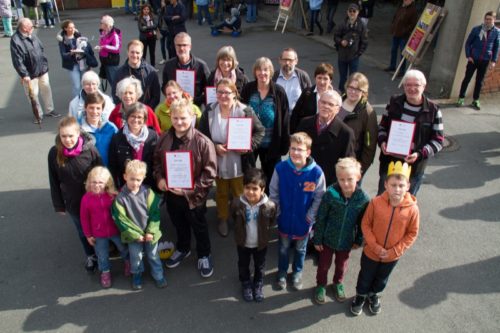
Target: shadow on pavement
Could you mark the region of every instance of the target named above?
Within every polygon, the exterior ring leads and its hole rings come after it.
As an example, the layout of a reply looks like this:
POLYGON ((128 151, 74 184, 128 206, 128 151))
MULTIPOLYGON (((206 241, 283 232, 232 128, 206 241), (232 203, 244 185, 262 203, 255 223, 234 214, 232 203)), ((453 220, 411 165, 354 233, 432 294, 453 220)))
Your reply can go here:
POLYGON ((500 201, 500 193, 498 194, 492 195, 475 200, 471 203, 467 203, 461 206, 451 207, 446 208, 440 211, 439 214, 444 217, 451 219, 462 220, 474 220, 478 219, 482 221, 493 222, 500 222, 500 212, 498 209, 498 205, 500 201), (482 214, 478 214, 479 211, 482 214))

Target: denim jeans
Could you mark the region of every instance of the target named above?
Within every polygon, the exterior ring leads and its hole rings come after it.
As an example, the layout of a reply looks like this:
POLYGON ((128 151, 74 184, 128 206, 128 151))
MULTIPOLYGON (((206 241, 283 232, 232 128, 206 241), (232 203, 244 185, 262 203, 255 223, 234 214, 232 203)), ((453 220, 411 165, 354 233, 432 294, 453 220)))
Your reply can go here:
POLYGON ((257 5, 255 4, 247 4, 247 10, 246 21, 250 23, 256 22, 257 20, 257 5))
MULTIPOLYGON (((390 67, 394 71, 397 67, 397 62, 398 50, 400 51, 401 55, 400 59, 402 60, 403 59, 402 52, 403 51, 407 41, 407 39, 399 37, 393 37, 392 40, 391 52, 390 67)), ((400 69, 401 73, 405 72, 406 65, 406 61, 405 61, 400 69)))
POLYGON ((69 74, 72 84, 72 98, 78 96, 82 88, 81 87, 81 82, 82 72, 81 72, 78 64, 74 64, 72 70, 68 70, 69 74))
POLYGON ((51 2, 46 2, 48 3, 42 3, 40 4, 43 12, 43 15, 46 27, 47 26, 51 25, 53 26, 55 25, 54 18, 52 11, 52 6, 51 2), (50 25, 49 23, 50 20, 50 25))
POLYGON ((345 93, 345 87, 344 87, 347 80, 348 76, 358 71, 359 63, 359 57, 357 57, 350 61, 343 61, 339 60, 338 62, 338 66, 340 78, 339 83, 339 90, 343 93, 345 93))
POLYGON ((122 243, 119 235, 116 235, 108 238, 104 238, 96 237, 95 240, 95 250, 98 260, 98 267, 101 272, 110 271, 109 254, 109 241, 113 242, 120 253, 123 260, 128 260, 128 250, 126 246, 122 243))
POLYGON ((391 273, 398 261, 396 261, 385 263, 374 261, 368 257, 363 253, 361 257, 361 266, 357 281, 356 290, 358 295, 368 296, 382 292, 386 286, 391 273))
POLYGON ((128 13, 136 13, 137 11, 137 0, 125 0, 124 2, 125 8, 125 12, 128 13), (130 3, 131 1, 132 9, 133 10, 130 10, 130 3))
POLYGON ((128 244, 130 258, 131 270, 132 274, 144 273, 144 256, 146 256, 150 266, 151 274, 153 279, 157 281, 163 279, 163 270, 161 261, 159 256, 158 249, 158 242, 154 243, 148 242, 133 242, 128 244))
POLYGON ((293 240, 285 236, 279 235, 279 248, 278 271, 278 277, 285 277, 287 273, 289 266, 289 254, 291 248, 295 249, 294 250, 294 255, 293 259, 292 270, 294 275, 301 274, 303 269, 304 262, 306 254, 307 244, 309 236, 307 236, 302 239, 293 240))
POLYGON ((215 0, 214 3, 215 1, 214 17, 213 17, 215 21, 219 18, 220 22, 224 20, 224 7, 225 1, 223 0, 215 0))
POLYGON ((203 5, 205 6, 198 6, 198 10, 197 17, 199 26, 200 25, 202 25, 203 21, 202 22, 203 16, 204 16, 209 25, 212 25, 212 22, 211 17, 209 11, 209 6, 207 5, 203 5))
POLYGON ((85 252, 86 256, 91 256, 95 254, 95 249, 88 242, 83 232, 81 225, 80 217, 77 215, 69 214, 70 217, 77 231, 78 235, 79 238, 85 252))
MULTIPOLYGON (((39 97, 38 98, 39 93, 41 94, 44 104, 46 114, 54 111, 54 106, 52 94, 48 72, 42 75, 42 76, 32 79, 30 83, 33 90, 33 94, 34 94, 39 112, 40 118, 43 118, 43 110, 40 104, 39 97)), ((25 94, 30 102, 29 94, 29 90, 28 85, 24 85, 25 94)))
POLYGON ((339 0, 328 0, 327 7, 327 19, 328 23, 327 28, 327 32, 330 33, 333 29, 335 25, 334 21, 334 17, 338 6, 339 0))
MULTIPOLYGON (((423 181, 424 175, 424 173, 417 173, 410 176, 410 188, 409 193, 415 196, 416 196, 423 181)), ((387 178, 387 168, 383 168, 385 169, 385 171, 381 170, 379 172, 379 179, 378 190, 377 195, 378 195, 382 194, 385 190, 385 186, 384 186, 386 178, 387 178)))
POLYGON ((320 10, 310 10, 310 26, 309 28, 310 32, 314 32, 314 26, 315 24, 318 26, 320 34, 323 34, 323 29, 321 25, 319 20, 319 16, 320 10))

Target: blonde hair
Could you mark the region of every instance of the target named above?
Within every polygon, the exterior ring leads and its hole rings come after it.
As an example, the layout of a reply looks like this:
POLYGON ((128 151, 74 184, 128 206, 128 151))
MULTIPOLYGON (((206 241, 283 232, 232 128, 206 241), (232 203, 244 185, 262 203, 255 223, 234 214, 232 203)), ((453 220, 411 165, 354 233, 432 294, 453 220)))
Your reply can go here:
POLYGON ((141 41, 137 39, 132 39, 127 45, 127 51, 129 50, 131 46, 139 46, 141 50, 141 52, 144 52, 144 45, 141 41))
POLYGON ((259 57, 255 62, 252 69, 254 77, 255 77, 256 80, 256 73, 257 69, 259 69, 263 67, 268 68, 269 68, 270 72, 270 78, 272 78, 274 73, 274 68, 272 62, 269 58, 265 57, 259 57))
POLYGON ((171 114, 176 113, 186 112, 192 116, 194 115, 194 111, 192 105, 190 101, 185 99, 181 99, 173 102, 170 106, 170 110, 171 114))
POLYGON ((292 143, 301 144, 305 144, 307 148, 307 149, 311 149, 312 141, 311 137, 306 133, 304 132, 297 132, 290 136, 290 144, 292 143))
POLYGON ((145 162, 135 159, 128 162, 125 167, 125 174, 131 175, 130 174, 136 175, 140 175, 145 176, 147 172, 147 165, 145 162))
POLYGON ((352 170, 358 175, 360 176, 361 174, 361 165, 355 158, 351 157, 348 157, 344 158, 340 158, 336 164, 335 167, 336 174, 337 174, 343 171, 352 170))
POLYGON ((354 72, 348 79, 345 85, 345 89, 347 90, 347 88, 351 83, 352 81, 356 81, 358 84, 358 89, 361 90, 363 98, 365 101, 368 97, 369 86, 369 82, 367 78, 364 74, 358 72, 354 72))
POLYGON ((67 160, 67 158, 64 154, 63 152, 65 147, 64 146, 61 141, 60 136, 60 132, 61 128, 69 127, 74 126, 80 135, 80 127, 77 120, 73 117, 72 116, 68 116, 63 118, 59 121, 58 128, 58 134, 56 138, 56 148, 57 152, 56 159, 58 166, 63 167, 64 167, 67 160))
POLYGON ((106 167, 100 166, 95 166, 89 173, 86 180, 85 187, 86 191, 89 192, 92 190, 90 184, 92 180, 98 179, 102 179, 105 184, 105 192, 111 195, 116 195, 117 191, 114 184, 113 178, 110 172, 106 167))

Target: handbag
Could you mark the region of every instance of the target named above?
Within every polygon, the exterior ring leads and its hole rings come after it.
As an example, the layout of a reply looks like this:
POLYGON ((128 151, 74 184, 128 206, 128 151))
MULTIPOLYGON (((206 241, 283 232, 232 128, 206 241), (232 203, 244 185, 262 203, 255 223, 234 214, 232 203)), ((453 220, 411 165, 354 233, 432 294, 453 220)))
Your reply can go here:
POLYGON ((100 57, 101 65, 111 66, 115 66, 119 65, 120 59, 120 55, 117 53, 108 53, 107 57, 100 57))
POLYGON ((94 68, 98 66, 98 62, 96 58, 93 53, 87 53, 86 56, 86 65, 91 68, 94 68))

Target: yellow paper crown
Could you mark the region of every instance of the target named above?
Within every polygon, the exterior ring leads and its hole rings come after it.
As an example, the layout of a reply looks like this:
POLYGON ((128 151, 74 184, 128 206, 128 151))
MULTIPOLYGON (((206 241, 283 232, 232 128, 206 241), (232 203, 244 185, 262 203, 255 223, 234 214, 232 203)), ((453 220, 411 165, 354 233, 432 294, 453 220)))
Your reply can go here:
POLYGON ((405 176, 409 181, 410 178, 411 168, 407 163, 403 163, 400 161, 396 161, 398 162, 391 161, 388 168, 387 176, 394 175, 401 175, 405 176))

